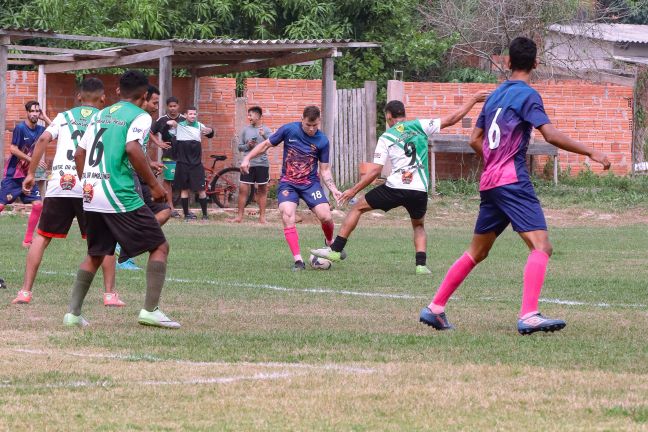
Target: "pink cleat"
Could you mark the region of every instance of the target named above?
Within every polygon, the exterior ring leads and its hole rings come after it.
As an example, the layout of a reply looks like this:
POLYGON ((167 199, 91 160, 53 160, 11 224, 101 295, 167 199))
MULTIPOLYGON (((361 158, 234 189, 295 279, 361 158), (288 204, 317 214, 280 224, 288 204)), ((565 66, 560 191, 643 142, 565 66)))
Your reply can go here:
POLYGON ((33 292, 24 290, 19 290, 16 297, 12 302, 12 304, 29 304, 32 298, 32 293, 33 292))
POLYGON ((107 307, 122 307, 126 306, 126 303, 120 300, 119 295, 115 292, 111 292, 113 293, 104 293, 104 306, 107 307))

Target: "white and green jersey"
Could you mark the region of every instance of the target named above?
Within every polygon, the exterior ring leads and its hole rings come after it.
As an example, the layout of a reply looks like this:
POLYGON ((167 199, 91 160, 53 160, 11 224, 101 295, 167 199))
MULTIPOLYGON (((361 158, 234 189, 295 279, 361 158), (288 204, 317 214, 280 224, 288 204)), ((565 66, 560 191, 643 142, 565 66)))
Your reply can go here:
POLYGON ((121 101, 98 112, 93 116, 89 126, 78 146, 86 150, 86 156, 83 177, 83 194, 84 210, 103 213, 121 213, 136 210, 145 204, 135 188, 132 169, 126 151, 126 143, 137 140, 142 146, 150 130, 152 119, 145 111, 130 102, 121 101))
POLYGON ((379 139, 375 150, 373 163, 384 165, 389 157, 393 170, 387 179, 386 186, 397 189, 415 190, 427 192, 429 185, 428 162, 428 137, 440 131, 440 119, 420 119, 398 123, 386 131, 379 139))
POLYGON ((53 139, 57 139, 57 145, 46 193, 46 197, 65 197, 82 198, 82 187, 77 174, 74 158, 75 151, 83 135, 87 128, 91 118, 99 109, 87 106, 80 106, 58 114, 45 131, 50 133, 53 139))

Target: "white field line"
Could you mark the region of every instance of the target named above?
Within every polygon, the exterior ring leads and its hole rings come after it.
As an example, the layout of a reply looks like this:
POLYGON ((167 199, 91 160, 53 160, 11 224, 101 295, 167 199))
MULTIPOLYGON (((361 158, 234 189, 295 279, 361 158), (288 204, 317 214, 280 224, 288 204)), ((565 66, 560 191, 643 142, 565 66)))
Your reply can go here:
MULTIPOLYGON (((432 296, 425 296, 403 293, 396 294, 369 292, 341 290, 336 290, 328 288, 307 288, 303 289, 291 288, 268 284, 259 284, 230 281, 208 280, 200 280, 181 278, 167 278, 166 281, 171 282, 191 284, 204 284, 217 286, 259 289, 283 292, 308 293, 311 294, 327 294, 376 298, 423 300, 429 300, 432 296)), ((541 303, 602 308, 648 308, 648 304, 636 303, 625 304, 621 303, 589 302, 551 298, 539 298, 541 303)), ((44 270, 39 272, 43 274, 60 275, 75 277, 76 273, 72 273, 53 271, 48 271, 44 270)), ((495 302, 500 300, 490 297, 483 297, 478 300, 495 302)), ((5 271, 15 273, 20 270, 10 269, 5 271)), ((453 295, 452 300, 462 300, 458 297, 453 295)), ((130 280, 136 280, 140 278, 123 278, 130 280)))
POLYGON ((303 375, 303 373, 287 372, 277 372, 275 373, 259 373, 248 376, 243 375, 207 378, 198 378, 185 380, 163 381, 152 380, 119 382, 99 381, 94 382, 90 381, 76 381, 41 384, 16 384, 9 382, 0 382, 0 388, 68 388, 91 387, 107 387, 125 385, 148 386, 177 385, 195 385, 226 384, 244 381, 259 381, 283 379, 303 375))
POLYGON ((369 374, 375 372, 375 369, 333 364, 324 364, 320 365, 316 364, 271 362, 199 362, 187 360, 169 359, 165 359, 148 355, 142 356, 118 354, 84 353, 65 351, 48 351, 33 349, 11 349, 12 351, 25 354, 50 356, 57 354, 61 354, 75 357, 105 359, 111 359, 125 361, 142 361, 168 363, 179 364, 189 366, 206 366, 229 367, 235 367, 239 366, 250 367, 285 368, 333 371, 356 374, 369 374))

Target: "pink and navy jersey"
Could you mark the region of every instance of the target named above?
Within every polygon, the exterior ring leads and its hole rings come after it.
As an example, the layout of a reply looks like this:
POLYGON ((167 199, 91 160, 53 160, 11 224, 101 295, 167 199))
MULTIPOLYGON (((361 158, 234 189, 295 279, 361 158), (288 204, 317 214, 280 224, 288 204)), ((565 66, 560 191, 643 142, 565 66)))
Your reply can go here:
POLYGON ((532 129, 551 123, 544 109, 543 102, 538 92, 523 81, 506 81, 497 88, 488 98, 477 121, 476 126, 484 130, 484 137, 482 145, 484 158, 484 167, 480 182, 480 191, 491 189, 496 187, 523 181, 529 181, 529 175, 526 165, 526 154, 532 129))
MULTIPOLYGON (((27 155, 31 156, 35 147, 35 143, 43 132, 45 131, 45 127, 38 125, 33 129, 29 128, 23 121, 14 128, 11 144, 16 146, 21 151, 27 155)), ((4 178, 23 178, 27 176, 29 165, 26 161, 22 160, 15 156, 11 155, 6 165, 5 169, 4 178)))
POLYGON ((280 180, 282 182, 287 182, 296 185, 309 185, 315 182, 319 182, 318 169, 318 163, 329 163, 329 141, 323 132, 318 130, 315 135, 311 137, 304 132, 302 128, 301 122, 293 122, 282 126, 272 135, 268 138, 273 147, 283 142, 284 144, 282 174, 280 180))

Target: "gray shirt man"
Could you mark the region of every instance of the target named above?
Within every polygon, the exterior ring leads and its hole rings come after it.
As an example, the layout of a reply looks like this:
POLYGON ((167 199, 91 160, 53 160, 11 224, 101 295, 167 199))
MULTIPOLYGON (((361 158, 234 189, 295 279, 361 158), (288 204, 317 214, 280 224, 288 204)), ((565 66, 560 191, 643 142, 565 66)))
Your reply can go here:
MULTIPOLYGON (((241 132, 238 148, 240 152, 244 152, 244 156, 248 154, 254 146, 250 147, 249 144, 251 141, 258 144, 266 140, 271 134, 271 130, 266 126, 260 126, 264 132, 265 138, 259 134, 259 127, 255 127, 251 125, 247 125, 241 132)), ((260 166, 269 167, 269 161, 266 153, 264 153, 250 161, 250 166, 260 166)))

